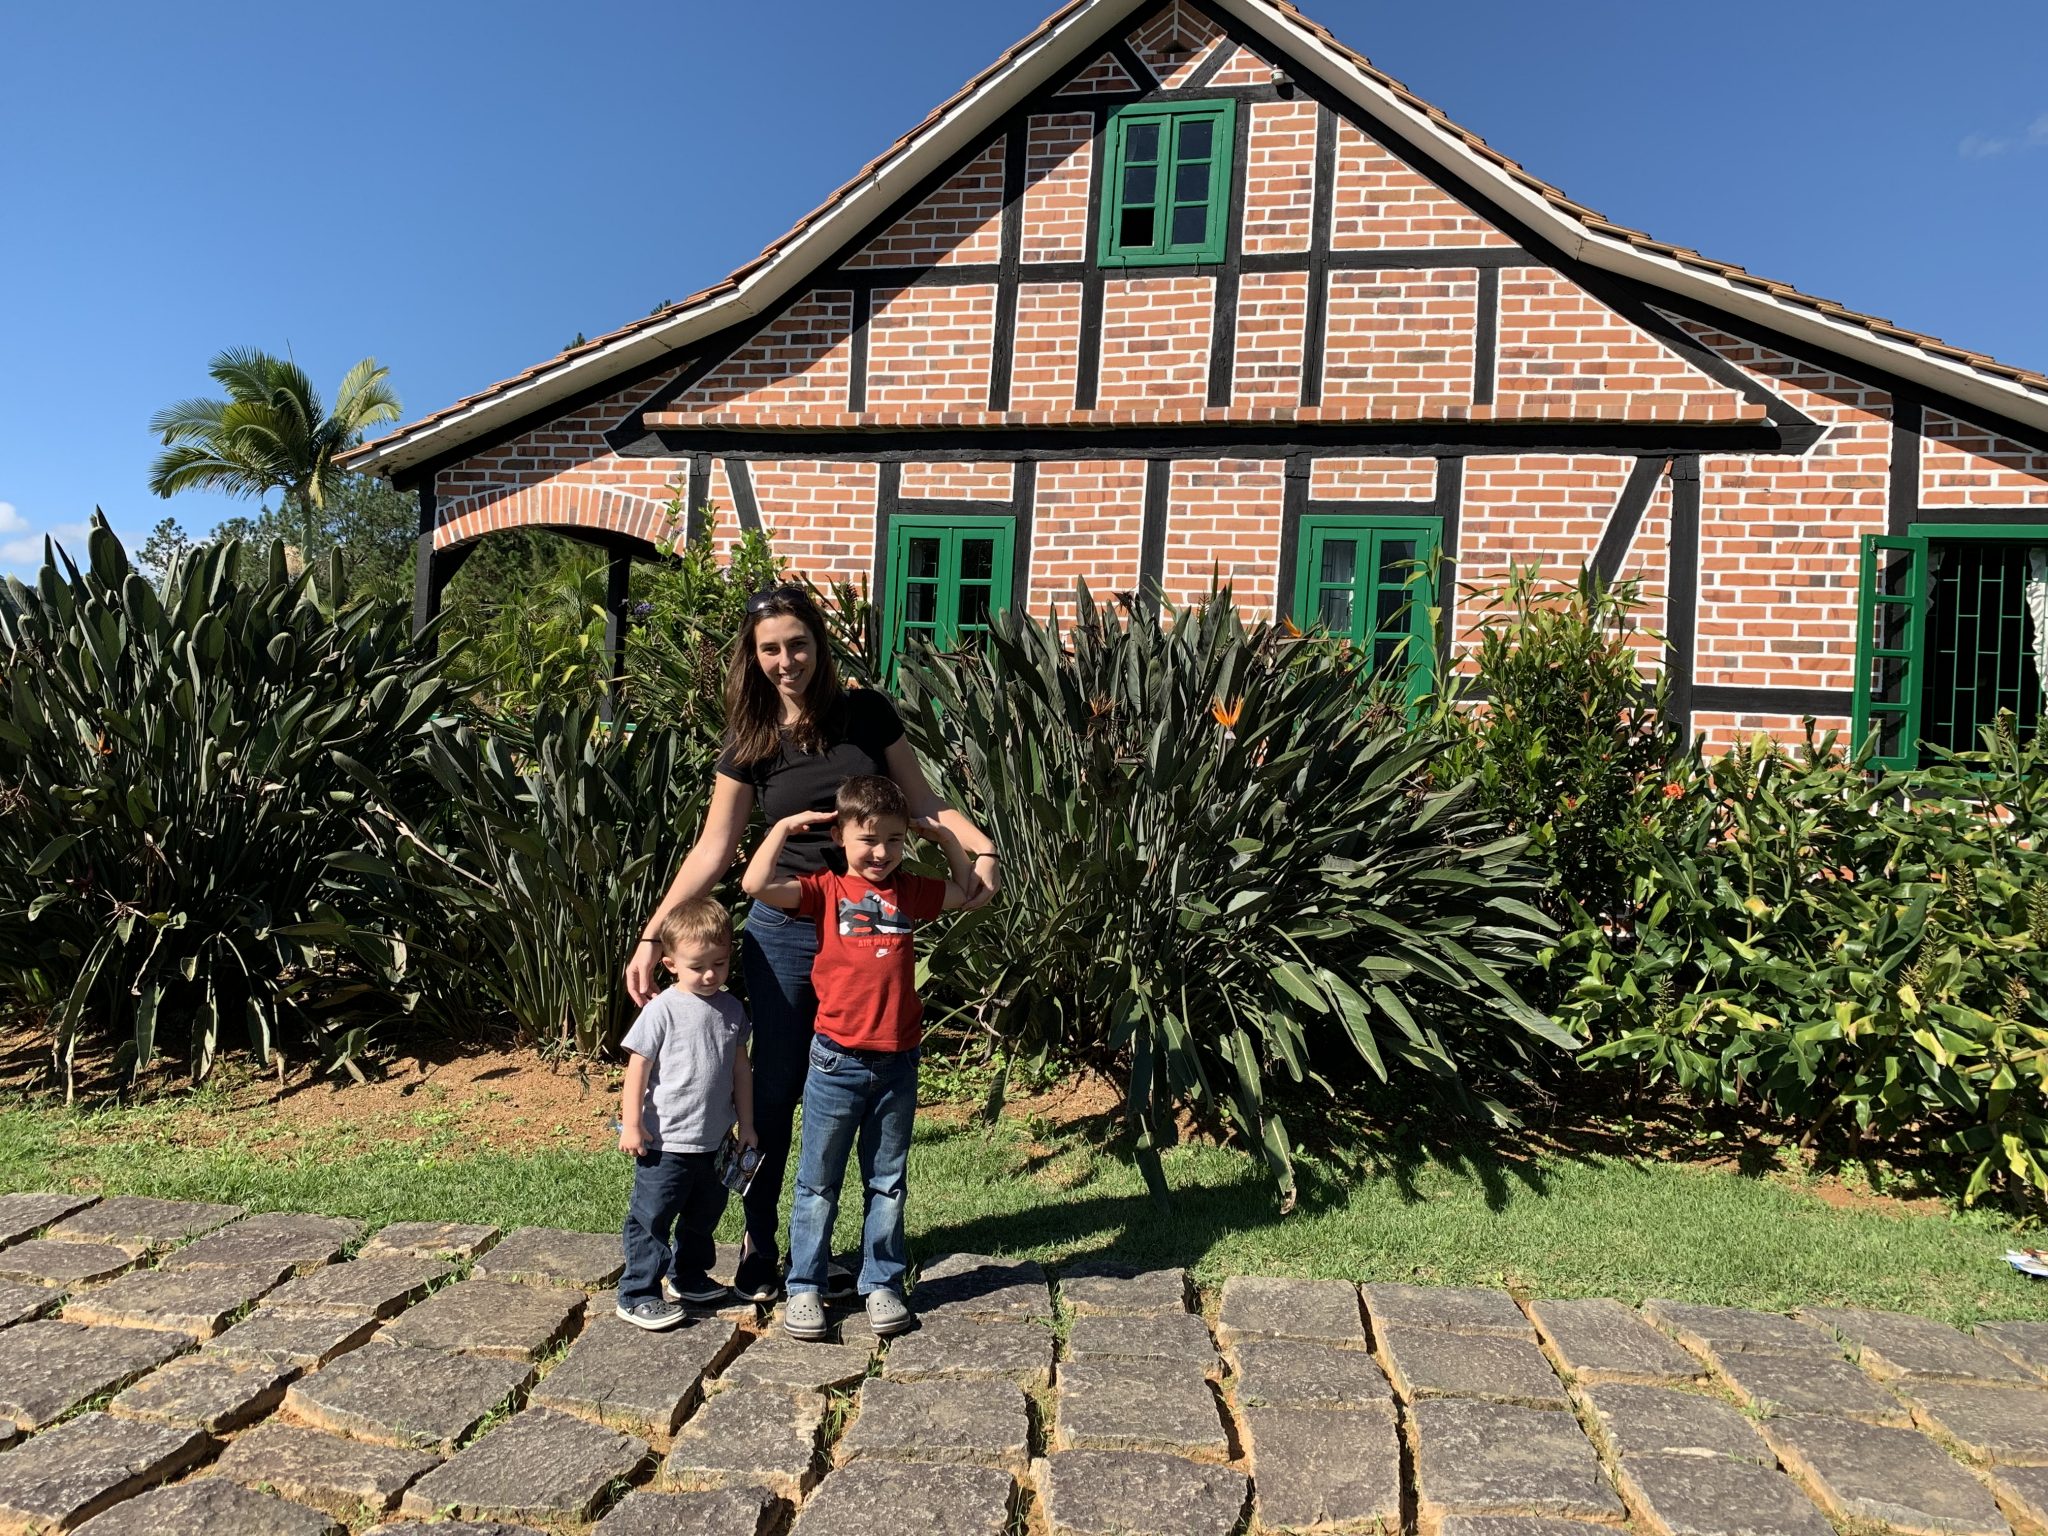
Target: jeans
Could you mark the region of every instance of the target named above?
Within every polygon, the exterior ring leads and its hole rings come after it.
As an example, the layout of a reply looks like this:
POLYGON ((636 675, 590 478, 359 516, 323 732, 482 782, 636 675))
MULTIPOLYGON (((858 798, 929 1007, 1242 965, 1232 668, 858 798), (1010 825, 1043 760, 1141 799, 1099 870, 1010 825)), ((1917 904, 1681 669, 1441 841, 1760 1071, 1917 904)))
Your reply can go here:
POLYGON ((779 1206, 792 1142, 794 1111, 803 1098, 817 1000, 809 977, 818 946, 815 922, 758 902, 749 907, 741 936, 740 961, 751 1017, 755 1124, 762 1161, 743 1200, 748 1247, 772 1264, 779 1251, 779 1206))
POLYGON ((822 1035, 813 1038, 804 1097, 804 1130, 793 1204, 788 1291, 823 1291, 840 1193, 850 1153, 857 1139, 864 1205, 861 1269, 857 1286, 863 1297, 880 1288, 901 1292, 906 1266, 905 1243, 906 1170, 916 1106, 919 1052, 850 1051, 822 1035))
POLYGON ((706 1152, 654 1152, 638 1156, 624 1232, 625 1268, 618 1285, 618 1302, 627 1308, 644 1301, 661 1299, 660 1282, 665 1272, 678 1280, 707 1273, 715 1259, 715 1228, 725 1209, 729 1192, 715 1172, 715 1154, 706 1152))

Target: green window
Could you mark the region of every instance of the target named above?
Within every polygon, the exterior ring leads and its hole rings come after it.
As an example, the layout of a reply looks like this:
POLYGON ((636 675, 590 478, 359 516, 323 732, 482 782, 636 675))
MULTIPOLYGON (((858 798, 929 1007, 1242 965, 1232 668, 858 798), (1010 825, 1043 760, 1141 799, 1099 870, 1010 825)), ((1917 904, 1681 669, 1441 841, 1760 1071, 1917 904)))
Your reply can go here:
POLYGON ((1015 518, 1004 516, 949 517, 898 513, 890 520, 885 615, 886 650, 892 662, 909 638, 921 637, 943 650, 974 644, 975 637, 987 631, 992 615, 1010 606, 1015 518))
POLYGON ((2043 680, 2035 652, 2039 639, 2027 609, 2029 585, 2048 581, 2048 531, 1981 525, 1918 525, 1906 536, 1866 536, 1863 541, 1858 623, 1858 650, 1853 726, 1856 743, 1875 738, 1872 763, 1882 769, 1918 766, 1924 745, 1960 752, 1981 749, 1980 731, 2011 709, 2022 732, 2037 730, 2043 707, 2043 680))
POLYGON ((1099 258, 1104 267, 1118 267, 1215 262, 1223 260, 1228 233, 1236 102, 1226 100, 1126 107, 1112 117, 1108 126, 1099 258))
POLYGON ((1434 563, 1441 541, 1441 519, 1315 515, 1301 520, 1294 600, 1295 621, 1304 629, 1319 629, 1370 650, 1376 674, 1403 677, 1411 702, 1425 696, 1434 685, 1436 650, 1432 611, 1435 605, 1434 563))

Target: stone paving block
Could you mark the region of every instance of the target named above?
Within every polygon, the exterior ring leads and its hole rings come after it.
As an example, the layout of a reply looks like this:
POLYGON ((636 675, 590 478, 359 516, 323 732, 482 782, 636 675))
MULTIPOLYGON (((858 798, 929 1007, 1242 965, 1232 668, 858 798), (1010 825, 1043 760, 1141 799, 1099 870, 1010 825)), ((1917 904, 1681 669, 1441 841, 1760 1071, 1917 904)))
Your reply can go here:
POLYGON ((1287 1338, 1364 1349, 1366 1339, 1358 1292, 1350 1282, 1334 1280, 1305 1280, 1233 1275, 1224 1282, 1216 1337, 1226 1348, 1240 1338, 1259 1337, 1287 1338))
POLYGON ((474 1272, 481 1277, 597 1290, 617 1283, 624 1267, 623 1250, 618 1232, 598 1234, 551 1228, 532 1227, 517 1229, 505 1235, 476 1261, 474 1272))
POLYGON ((298 1374, 296 1368, 244 1363, 228 1357, 209 1357, 202 1354, 175 1359, 114 1397, 109 1410, 117 1415, 197 1428, 213 1433, 226 1433, 262 1418, 281 1402, 289 1382, 298 1374))
POLYGON ((282 1265, 173 1271, 157 1269, 137 1271, 72 1296, 64 1306, 63 1319, 70 1322, 153 1329, 184 1334, 201 1341, 214 1337, 235 1317, 279 1284, 288 1270, 282 1265))
POLYGON ((1007 1380, 937 1380, 910 1382, 871 1377, 860 1386, 858 1415, 839 1444, 841 1462, 851 1462, 866 1457, 939 1463, 975 1463, 1023 1473, 1029 1460, 1031 1428, 1027 1403, 1021 1387, 1007 1380))
POLYGON ((287 1311, 389 1318, 429 1292, 436 1283, 453 1273, 453 1266, 440 1260, 397 1256, 363 1259, 327 1266, 288 1282, 268 1299, 270 1306, 287 1311))
POLYGON ((12 1282, 0 1284, 0 1328, 41 1317, 54 1310, 65 1294, 62 1287, 12 1282))
POLYGON ((893 1380, 968 1379, 1006 1379, 1024 1386, 1043 1386, 1050 1381, 1054 1343, 1052 1333, 1041 1324, 939 1317, 892 1341, 884 1363, 883 1374, 893 1380))
POLYGON ((748 1386, 772 1386, 817 1393, 852 1387, 866 1377, 874 1352, 863 1346, 802 1342, 777 1332, 758 1337, 725 1363, 719 1374, 720 1382, 748 1386))
POLYGON ((759 1484, 794 1502, 814 1483, 817 1472, 817 1441, 827 1405, 823 1395, 768 1386, 741 1386, 709 1396, 677 1433, 661 1472, 662 1486, 684 1490, 759 1484))
POLYGON ((59 1425, 0 1456, 0 1531, 9 1534, 66 1530, 121 1501, 180 1474, 205 1456, 213 1443, 199 1431, 115 1418, 103 1413, 88 1413, 59 1425))
POLYGON ((464 1260, 474 1259, 486 1251, 499 1237, 500 1229, 492 1225, 446 1222, 404 1222, 386 1226, 366 1242, 357 1257, 404 1257, 464 1260))
POLYGON ((1804 1482, 1826 1511, 1841 1521, 1878 1525, 1912 1536, 2006 1536, 2008 1528, 1986 1488, 1924 1435, 1914 1430, 1882 1427, 1847 1419, 1815 1417, 1788 1417, 1767 1421, 1762 1430, 1784 1465, 1804 1482))
POLYGON ((1434 1287, 1392 1283, 1371 1283, 1360 1290, 1375 1333, 1384 1324, 1429 1328, 1456 1333, 1496 1334, 1533 1340, 1536 1333, 1513 1299, 1505 1292, 1479 1287, 1434 1287))
POLYGON ((1861 1366, 1882 1379, 2000 1382, 2031 1385, 2036 1381, 2033 1373, 1990 1345, 1944 1323, 1922 1317, 1857 1309, 1802 1308, 1800 1316, 1832 1329, 1851 1345, 1861 1366))
POLYGON ((1723 1401, 1702 1394, 1626 1384, 1608 1384, 1581 1391, 1580 1397, 1596 1436, 1615 1458, 1643 1455, 1684 1455, 1745 1460, 1769 1466, 1775 1458, 1747 1417, 1723 1401))
POLYGON ((1080 1317, 1070 1323, 1066 1352, 1070 1360, 1171 1360, 1198 1365, 1208 1372, 1219 1366, 1213 1341, 1203 1320, 1192 1313, 1150 1317, 1080 1317))
MULTIPOLYGON (((433 1524, 430 1528, 432 1536, 550 1536, 550 1534, 528 1525, 496 1521, 452 1521, 433 1524)), ((407 1522, 381 1524, 365 1532, 363 1536, 421 1536, 422 1526, 407 1522)))
POLYGON ((1975 1459, 2003 1464, 2048 1466, 2048 1390, 1939 1382, 1915 1382, 1906 1388, 1916 1423, 1940 1431, 1975 1459))
POLYGON ((1061 1362, 1056 1381, 1056 1429, 1051 1442, 1060 1449, 1155 1451, 1217 1461, 1229 1460, 1231 1447, 1212 1385, 1200 1367, 1183 1361, 1133 1361, 1061 1362))
POLYGON ((261 1306, 242 1321, 234 1324, 210 1340, 201 1351, 208 1355, 224 1355, 309 1371, 371 1340, 379 1325, 375 1317, 288 1312, 261 1306))
POLYGON ((1009 1473, 981 1466, 860 1460, 831 1473, 806 1504, 793 1529, 792 1536, 1001 1536, 1010 1529, 1010 1512, 1015 1501, 1015 1485, 1009 1473))
POLYGON ((1753 1462, 1708 1456, 1656 1454, 1631 1458, 1620 1465, 1618 1479, 1632 1511, 1654 1536, 1834 1536, 1831 1524, 1788 1476, 1753 1462))
POLYGON ((1392 1402, 1392 1389, 1372 1356, 1364 1352, 1291 1339, 1250 1338, 1238 1341, 1230 1352, 1235 1377, 1235 1396, 1241 1406, 1280 1406, 1310 1408, 1361 1408, 1392 1402))
POLYGON ((1157 1315, 1188 1311, 1188 1282, 1185 1270, 1176 1268, 1145 1271, 1107 1263, 1092 1262, 1075 1265, 1059 1275, 1060 1298, 1069 1312, 1075 1315, 1157 1315))
POLYGON ((1597 1456, 1571 1413, 1459 1399, 1424 1399, 1409 1408, 1420 1516, 1425 1524, 1449 1514, 1534 1514, 1602 1519, 1619 1518, 1623 1508, 1603 1475, 1597 1456))
POLYGON ((13 1193, 0 1196, 0 1249, 13 1244, 92 1204, 95 1197, 52 1193, 13 1193))
POLYGON ((1607 1382, 1653 1385, 1687 1382, 1702 1374, 1698 1360, 1640 1318, 1633 1309, 1611 1299, 1537 1301, 1531 1304, 1530 1314, 1544 1343, 1574 1377, 1588 1385, 1607 1382))
POLYGON ((588 1520, 614 1482, 633 1478, 650 1458, 647 1442, 545 1407, 530 1408, 505 1421, 408 1488, 401 1498, 401 1512, 419 1519, 446 1512, 459 1518, 554 1522, 588 1520))
POLYGON ((533 1361, 577 1330, 589 1295, 584 1291, 499 1280, 469 1280, 441 1288, 385 1326, 379 1336, 386 1341, 413 1347, 470 1353, 533 1361))
POLYGON ((522 1392, 534 1375, 531 1364, 473 1355, 454 1355, 372 1344, 349 1354, 290 1385, 284 1407, 300 1420, 330 1432, 387 1444, 448 1452, 483 1419, 522 1392))
POLYGON ((1244 1416, 1259 1529, 1278 1532, 1361 1532, 1399 1529, 1401 1517, 1400 1445, 1391 1406, 1360 1411, 1268 1407, 1246 1409, 1244 1416))
POLYGON ((2023 1366, 2043 1381, 2048 1381, 2048 1321, 2016 1321, 1980 1324, 1974 1330, 1976 1337, 1990 1345, 2011 1360, 2023 1366))
POLYGON ((1539 1348, 1525 1339, 1489 1334, 1455 1334, 1427 1328, 1390 1324, 1377 1329, 1377 1338, 1395 1390, 1407 1400, 1432 1397, 1464 1397, 1541 1407, 1565 1407, 1567 1400, 1564 1386, 1539 1348))
POLYGON ((1651 1298, 1642 1305, 1642 1316, 1674 1336, 1685 1347, 1716 1364, 1728 1356, 1743 1354, 1816 1354, 1838 1358, 1842 1352, 1831 1333, 1811 1324, 1780 1314, 1651 1298))
POLYGON ((127 1272, 141 1263, 141 1255, 110 1245, 37 1238, 25 1240, 0 1251, 0 1280, 20 1283, 54 1285, 65 1289, 108 1280, 127 1272))
POLYGON ((1062 1450, 1034 1463, 1033 1475, 1052 1536, 1228 1536, 1239 1528, 1250 1489, 1248 1478, 1233 1469, 1156 1453, 1062 1450))
POLYGON ((362 1236, 363 1222, 282 1212, 271 1212, 243 1218, 166 1255, 161 1266, 168 1269, 256 1266, 283 1264, 299 1274, 338 1260, 347 1245, 362 1236))
POLYGON ((1053 1313, 1049 1287, 1043 1267, 1034 1262, 1001 1260, 972 1254, 951 1254, 923 1267, 910 1299, 920 1313, 929 1316, 943 1309, 957 1315, 1000 1318, 1051 1320, 1053 1313))
POLYGON ((2048 1468, 2001 1467, 1994 1470, 1990 1480, 2000 1505, 2023 1536, 2041 1536, 2048 1531, 2048 1468))
POLYGON ((165 1200, 149 1197, 121 1196, 107 1198, 70 1216, 50 1228, 47 1235, 58 1240, 103 1243, 140 1253, 174 1246, 214 1230, 244 1215, 243 1208, 237 1205, 165 1200))
POLYGON ((1721 1366, 1722 1373, 1740 1401, 1766 1416, 1812 1414, 1864 1420, 1875 1424, 1908 1425, 1912 1419, 1908 1408, 1844 1359, 1816 1356, 1730 1355, 1721 1366))
POLYGON ((1558 1518, 1531 1516, 1479 1516, 1459 1515, 1445 1518, 1439 1527, 1438 1536, 1613 1536, 1614 1527, 1558 1518))
POLYGON ((345 1528, 329 1514, 229 1482, 207 1479, 151 1491, 119 1504, 78 1528, 79 1536, 214 1536, 345 1536, 345 1528))
POLYGON ((288 1499, 349 1519, 366 1509, 375 1515, 388 1511, 405 1488, 439 1463, 432 1453, 348 1439, 273 1420, 234 1437, 207 1474, 247 1486, 267 1488, 288 1499))
POLYGON ((0 1332, 0 1420, 27 1432, 49 1424, 88 1401, 122 1387, 188 1348, 191 1341, 177 1335, 152 1330, 94 1328, 58 1321, 32 1321, 0 1332))
MULTIPOLYGON (((755 1487, 679 1493, 641 1490, 631 1493, 596 1525, 592 1536, 764 1536, 781 1513, 782 1501, 768 1489, 755 1487)), ((896 1514, 887 1528, 893 1536, 904 1536, 906 1529, 901 1516, 896 1514)), ((849 1523, 842 1530, 855 1528, 849 1523)))
POLYGON ((678 1425, 700 1399, 702 1378, 728 1360, 740 1339, 732 1322, 712 1317, 693 1319, 667 1332, 649 1333, 617 1318, 607 1297, 592 1303, 593 1318, 566 1355, 533 1389, 531 1402, 556 1408, 665 1446, 678 1425))

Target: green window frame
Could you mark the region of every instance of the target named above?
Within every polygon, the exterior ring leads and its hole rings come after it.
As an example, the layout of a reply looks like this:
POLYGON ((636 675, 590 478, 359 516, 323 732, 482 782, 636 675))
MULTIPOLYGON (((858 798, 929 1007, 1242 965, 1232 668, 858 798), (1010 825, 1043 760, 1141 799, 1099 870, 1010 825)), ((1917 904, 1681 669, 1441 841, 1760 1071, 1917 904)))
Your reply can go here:
POLYGON ((1222 100, 1133 105, 1112 115, 1105 138, 1106 167, 1102 187, 1099 264, 1114 268, 1220 262, 1224 259, 1229 233, 1237 102, 1222 100))
POLYGON ((2048 544, 2048 525, 1915 523, 1905 535, 1866 535, 1862 540, 1852 738, 1857 747, 1874 740, 1869 764, 1885 770, 1919 767, 1929 740, 1953 750, 1976 750, 1976 730, 2003 708, 2013 708, 2025 729, 2038 729, 2040 679, 2027 652, 2019 582, 1997 545, 2013 551, 2048 544))
POLYGON ((1371 651, 1375 674, 1403 666, 1406 696, 1413 705, 1434 689, 1437 669, 1435 572, 1442 539, 1442 518, 1316 514, 1304 517, 1299 526, 1293 609, 1296 624, 1304 630, 1320 631, 1371 651))
POLYGON ((920 635, 942 650, 956 650, 988 630, 992 616, 1010 607, 1016 522, 1013 516, 981 515, 966 517, 898 512, 890 518, 884 614, 885 660, 892 669, 908 638, 920 635))

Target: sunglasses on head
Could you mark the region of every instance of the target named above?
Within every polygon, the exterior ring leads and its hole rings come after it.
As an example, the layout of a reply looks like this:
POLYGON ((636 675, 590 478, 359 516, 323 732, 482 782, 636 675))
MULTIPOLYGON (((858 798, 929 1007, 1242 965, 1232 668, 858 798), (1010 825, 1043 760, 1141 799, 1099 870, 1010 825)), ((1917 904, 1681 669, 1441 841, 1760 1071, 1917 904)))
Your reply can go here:
POLYGON ((803 587, 793 584, 784 584, 759 590, 747 599, 745 606, 746 615, 754 615, 777 603, 786 602, 803 602, 808 600, 808 594, 803 587))

